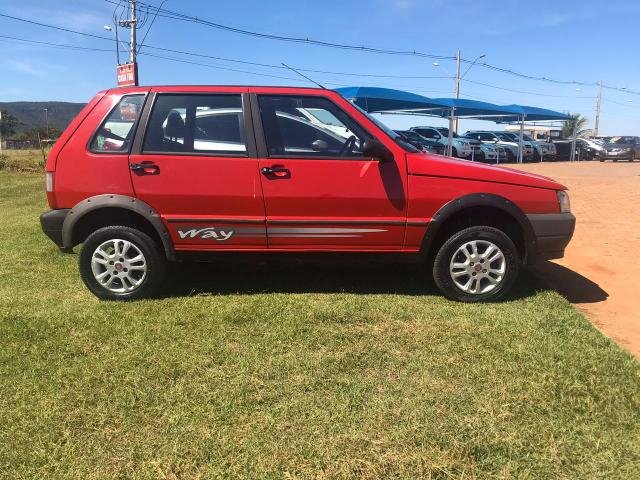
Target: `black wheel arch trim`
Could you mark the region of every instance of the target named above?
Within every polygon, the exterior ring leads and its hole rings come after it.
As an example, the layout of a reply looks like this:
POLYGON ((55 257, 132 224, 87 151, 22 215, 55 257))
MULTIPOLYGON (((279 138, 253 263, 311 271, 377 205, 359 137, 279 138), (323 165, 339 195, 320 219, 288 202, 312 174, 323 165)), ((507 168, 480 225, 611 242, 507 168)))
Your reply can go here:
POLYGON ((520 226, 523 233, 525 252, 525 256, 533 255, 536 250, 536 239, 532 225, 525 213, 515 204, 506 198, 495 194, 475 193, 462 196, 448 202, 440 208, 432 218, 428 225, 422 244, 422 253, 429 253, 434 240, 445 221, 457 213, 468 208, 485 206, 500 209, 514 218, 520 226))
POLYGON ((158 234, 162 242, 167 259, 172 261, 175 260, 175 252, 170 235, 161 219, 160 215, 148 204, 136 198, 125 195, 115 194, 103 194, 87 198, 78 203, 68 212, 63 223, 62 230, 62 251, 70 251, 74 247, 73 242, 73 231, 76 224, 82 217, 91 212, 104 208, 120 208, 128 210, 140 215, 147 220, 151 224, 158 234))

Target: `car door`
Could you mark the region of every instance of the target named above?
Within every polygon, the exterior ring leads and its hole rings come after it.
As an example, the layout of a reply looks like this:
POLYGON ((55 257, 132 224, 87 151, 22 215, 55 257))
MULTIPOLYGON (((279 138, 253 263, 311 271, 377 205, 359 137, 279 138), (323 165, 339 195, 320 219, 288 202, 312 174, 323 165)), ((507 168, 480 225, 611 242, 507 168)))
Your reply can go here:
POLYGON ((364 140, 373 136, 333 101, 321 96, 271 95, 258 94, 252 97, 252 107, 258 143, 259 161, 266 213, 269 249, 296 249, 325 251, 340 250, 397 250, 402 248, 406 221, 406 163, 403 154, 397 155, 395 161, 382 161, 362 155, 362 147, 364 140))
POLYGON ((160 214, 173 240, 176 250, 209 250, 266 248, 265 214, 252 126, 248 109, 248 95, 238 88, 213 93, 155 89, 144 110, 144 133, 140 131, 129 159, 132 180, 136 196, 150 205, 160 214))

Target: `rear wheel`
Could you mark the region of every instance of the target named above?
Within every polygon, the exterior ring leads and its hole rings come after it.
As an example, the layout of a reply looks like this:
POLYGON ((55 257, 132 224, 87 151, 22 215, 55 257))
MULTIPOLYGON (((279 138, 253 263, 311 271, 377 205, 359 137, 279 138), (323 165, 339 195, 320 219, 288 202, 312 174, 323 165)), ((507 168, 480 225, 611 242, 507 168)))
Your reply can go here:
POLYGON ((165 258, 155 241, 144 232, 129 227, 119 226, 108 226, 100 229, 92 233, 84 243, 79 258, 79 268, 82 280, 90 291, 99 298, 107 300, 133 300, 151 295, 163 280, 166 266, 165 258))
POLYGON ((517 250, 512 240, 500 230, 487 226, 474 226, 456 233, 441 246, 436 255, 433 267, 434 282, 447 298, 465 302, 495 301, 504 296, 512 287, 518 275, 520 263, 517 250))

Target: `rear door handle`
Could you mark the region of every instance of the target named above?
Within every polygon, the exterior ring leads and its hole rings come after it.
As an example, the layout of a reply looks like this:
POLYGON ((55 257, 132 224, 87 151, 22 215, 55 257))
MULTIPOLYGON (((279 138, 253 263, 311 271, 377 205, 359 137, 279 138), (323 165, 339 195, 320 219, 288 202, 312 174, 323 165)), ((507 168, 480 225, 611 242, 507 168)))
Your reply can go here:
POLYGON ((149 161, 138 163, 130 163, 130 170, 133 171, 137 175, 158 175, 160 172, 160 167, 154 163, 149 161))
POLYGON ((290 170, 282 166, 278 165, 274 165, 270 167, 263 167, 261 170, 262 174, 268 177, 283 178, 289 178, 291 175, 290 170))

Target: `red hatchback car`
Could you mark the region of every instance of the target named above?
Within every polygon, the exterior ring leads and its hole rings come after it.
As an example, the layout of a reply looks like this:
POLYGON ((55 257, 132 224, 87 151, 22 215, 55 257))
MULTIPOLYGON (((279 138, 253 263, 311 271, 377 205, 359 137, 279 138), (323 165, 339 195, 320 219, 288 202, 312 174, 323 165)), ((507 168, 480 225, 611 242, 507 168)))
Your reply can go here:
POLYGON ((42 230, 66 253, 83 243, 78 266, 85 285, 102 299, 133 299, 151 294, 162 281, 167 261, 182 260, 187 252, 343 252, 396 253, 425 261, 441 291, 449 298, 465 301, 497 300, 510 290, 523 263, 562 256, 576 226, 565 187, 547 178, 456 159, 422 153, 385 126, 334 91, 313 88, 213 86, 124 87, 98 93, 68 127, 52 149, 46 164, 46 193, 51 210, 41 215, 42 230))

